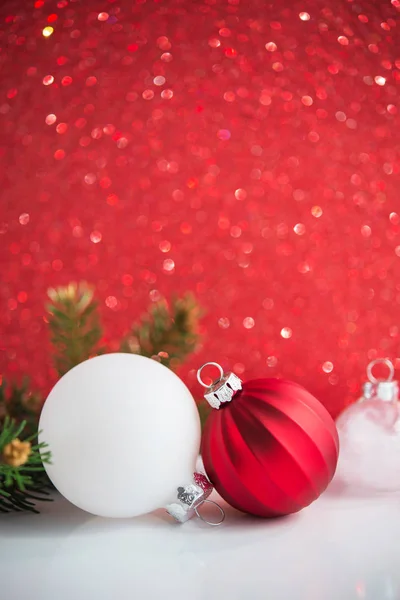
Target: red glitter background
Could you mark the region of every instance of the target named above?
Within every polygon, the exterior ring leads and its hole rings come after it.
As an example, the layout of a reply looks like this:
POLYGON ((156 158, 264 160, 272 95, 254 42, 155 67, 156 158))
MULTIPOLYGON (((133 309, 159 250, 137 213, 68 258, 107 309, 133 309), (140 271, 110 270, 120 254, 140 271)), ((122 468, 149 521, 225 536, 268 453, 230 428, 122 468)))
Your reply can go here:
POLYGON ((333 415, 357 396, 369 359, 388 355, 399 367, 400 261, 399 159, 400 1, 294 0, 290 2, 253 0, 93 0, 3 1, 0 10, 0 159, 1 163, 0 262, 0 373, 8 378, 29 374, 34 386, 47 392, 54 381, 43 306, 47 287, 83 279, 96 285, 110 348, 115 348, 132 323, 157 297, 191 289, 208 312, 203 320, 204 346, 179 373, 199 397, 194 369, 207 360, 218 361, 245 379, 262 376, 286 376, 304 385, 326 405, 333 415))

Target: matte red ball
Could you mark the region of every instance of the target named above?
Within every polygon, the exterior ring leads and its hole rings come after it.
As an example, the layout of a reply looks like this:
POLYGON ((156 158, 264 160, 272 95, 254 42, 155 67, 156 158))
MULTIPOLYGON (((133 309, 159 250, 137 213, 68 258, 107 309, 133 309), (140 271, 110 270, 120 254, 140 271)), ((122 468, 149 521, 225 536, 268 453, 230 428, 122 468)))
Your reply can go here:
POLYGON ((230 402, 223 404, 219 410, 213 410, 207 421, 202 442, 202 456, 207 474, 219 494, 232 506, 244 512, 263 517, 275 517, 297 512, 317 499, 326 488, 334 475, 338 458, 339 444, 337 431, 333 420, 322 404, 306 390, 296 383, 275 379, 259 379, 243 383, 243 389, 237 393, 230 402))

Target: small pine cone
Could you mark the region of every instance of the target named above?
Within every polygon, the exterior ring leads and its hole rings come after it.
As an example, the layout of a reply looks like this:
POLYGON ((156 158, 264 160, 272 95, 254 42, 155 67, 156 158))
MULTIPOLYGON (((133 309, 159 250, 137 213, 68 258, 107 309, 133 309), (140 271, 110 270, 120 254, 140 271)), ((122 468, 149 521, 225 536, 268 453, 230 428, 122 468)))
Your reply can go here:
POLYGON ((4 447, 3 452, 3 462, 13 467, 17 467, 21 466, 26 463, 30 455, 31 451, 31 442, 23 442, 17 438, 11 442, 4 447))

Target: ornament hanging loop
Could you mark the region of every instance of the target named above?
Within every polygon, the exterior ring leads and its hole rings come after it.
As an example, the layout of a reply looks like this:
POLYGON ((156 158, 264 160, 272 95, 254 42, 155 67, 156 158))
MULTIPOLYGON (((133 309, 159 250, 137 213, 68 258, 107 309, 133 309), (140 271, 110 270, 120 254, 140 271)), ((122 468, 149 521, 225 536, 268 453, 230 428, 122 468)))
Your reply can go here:
POLYGON ((392 363, 389 359, 384 359, 376 359, 368 364, 367 369, 367 374, 368 378, 371 382, 375 384, 381 381, 385 381, 390 382, 393 380, 394 374, 394 367, 392 363), (389 375, 386 379, 382 380, 375 377, 372 372, 374 367, 379 364, 382 364, 387 366, 389 370, 389 375))
POLYGON ((202 521, 208 525, 213 526, 218 526, 222 524, 225 519, 225 512, 221 506, 217 503, 211 500, 210 500, 205 499, 199 506, 194 509, 197 517, 201 519, 202 521), (217 507, 220 512, 221 517, 219 521, 210 521, 204 518, 201 514, 198 509, 205 503, 208 503, 213 505, 217 507))
POLYGON ((219 370, 220 376, 218 379, 219 380, 223 377, 224 373, 222 367, 218 363, 214 362, 208 362, 203 365, 198 369, 197 376, 198 382, 204 387, 209 389, 209 385, 205 383, 204 382, 201 377, 201 373, 204 368, 208 366, 214 366, 219 370))
POLYGON ((222 403, 230 402, 236 393, 242 389, 242 382, 234 373, 230 372, 225 373, 220 365, 214 362, 209 362, 200 367, 197 373, 197 379, 202 386, 206 388, 206 391, 204 395, 205 398, 212 408, 219 409, 222 403), (201 377, 201 371, 207 366, 213 366, 217 367, 220 373, 220 377, 210 385, 205 384, 201 377))

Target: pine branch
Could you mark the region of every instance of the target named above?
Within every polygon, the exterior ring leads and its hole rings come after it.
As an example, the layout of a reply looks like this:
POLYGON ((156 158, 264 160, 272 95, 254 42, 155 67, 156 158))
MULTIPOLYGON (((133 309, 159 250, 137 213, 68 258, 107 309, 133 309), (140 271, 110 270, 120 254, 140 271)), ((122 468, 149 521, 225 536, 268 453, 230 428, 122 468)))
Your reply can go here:
POLYGON ((72 368, 87 359, 104 351, 99 346, 102 334, 98 312, 98 304, 94 299, 94 289, 84 282, 78 284, 72 283, 67 286, 48 290, 48 295, 51 301, 47 307, 50 316, 49 321, 51 336, 51 341, 55 350, 54 363, 59 374, 63 375, 72 368))
POLYGON ((32 512, 38 512, 35 507, 35 500, 43 501, 48 500, 49 488, 46 478, 39 476, 44 474, 43 463, 49 463, 51 458, 50 451, 46 450, 47 446, 45 443, 36 443, 36 433, 28 437, 23 442, 19 438, 24 431, 26 424, 25 420, 19 424, 6 415, 0 433, 0 512, 20 511, 24 510, 32 512), (39 474, 35 478, 33 474, 39 474))
POLYGON ((25 377, 20 385, 14 382, 8 384, 3 378, 0 388, 0 427, 5 416, 7 416, 19 423, 25 420, 26 424, 24 432, 28 435, 37 434, 37 427, 40 410, 43 403, 40 394, 33 392, 29 389, 29 379, 25 377))
POLYGON ((177 366, 190 354, 196 350, 200 339, 199 330, 199 322, 202 312, 196 300, 192 294, 188 293, 181 298, 173 298, 170 308, 165 300, 160 300, 151 307, 148 314, 144 315, 139 322, 133 326, 131 332, 123 341, 121 345, 121 351, 138 354, 156 359, 166 366, 173 368, 177 366))

